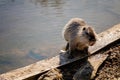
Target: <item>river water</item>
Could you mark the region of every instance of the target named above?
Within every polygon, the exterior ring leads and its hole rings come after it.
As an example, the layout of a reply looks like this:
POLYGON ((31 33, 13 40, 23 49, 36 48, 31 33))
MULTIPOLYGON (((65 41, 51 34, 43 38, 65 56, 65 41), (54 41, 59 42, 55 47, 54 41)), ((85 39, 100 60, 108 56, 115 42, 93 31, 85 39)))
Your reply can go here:
POLYGON ((76 17, 83 18, 86 22, 94 27, 98 34, 99 33, 103 31, 120 22, 120 0, 0 0, 0 73, 3 73, 17 68, 22 67, 40 60, 57 55, 62 47, 65 45, 65 42, 61 35, 61 32, 64 26, 71 18, 76 17))

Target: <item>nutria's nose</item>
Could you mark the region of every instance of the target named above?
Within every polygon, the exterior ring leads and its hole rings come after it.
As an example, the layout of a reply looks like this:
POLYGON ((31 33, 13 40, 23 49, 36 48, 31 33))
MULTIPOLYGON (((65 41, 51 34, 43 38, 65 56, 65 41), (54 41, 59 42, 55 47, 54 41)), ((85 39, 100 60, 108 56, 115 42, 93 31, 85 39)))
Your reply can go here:
POLYGON ((89 37, 89 39, 90 43, 89 41, 90 46, 93 46, 94 45, 96 41, 95 37, 89 37))
POLYGON ((91 37, 90 36, 89 41, 94 41, 95 43, 96 39, 95 38, 91 37))

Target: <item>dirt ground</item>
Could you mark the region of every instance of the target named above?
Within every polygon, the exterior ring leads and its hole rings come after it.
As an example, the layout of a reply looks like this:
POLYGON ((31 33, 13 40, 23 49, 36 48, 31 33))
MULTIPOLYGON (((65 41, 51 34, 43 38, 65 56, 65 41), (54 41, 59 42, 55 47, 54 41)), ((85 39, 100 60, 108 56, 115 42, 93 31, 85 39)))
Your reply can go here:
POLYGON ((109 54, 109 56, 101 66, 98 71, 97 74, 96 78, 94 79, 97 80, 118 80, 119 79, 120 80, 120 43, 115 46, 111 48, 105 52, 103 53, 105 54, 109 54))
MULTIPOLYGON (((99 68, 95 77, 93 80, 120 80, 120 42, 117 42, 119 43, 113 45, 109 48, 108 48, 105 50, 100 51, 99 53, 104 54, 108 54, 109 56, 107 58, 99 68)), ((38 80, 73 80, 73 77, 74 75, 83 65, 88 64, 90 63, 86 60, 88 59, 86 57, 85 59, 79 60, 75 62, 61 67, 56 70, 56 68, 54 71, 54 69, 50 71, 49 71, 45 74, 41 76, 38 80)), ((81 77, 85 79, 76 79, 79 80, 90 80, 90 72, 89 71, 88 76, 87 78, 84 78, 84 76, 81 77)), ((90 71, 93 71, 92 70, 92 68, 89 64, 90 71)))

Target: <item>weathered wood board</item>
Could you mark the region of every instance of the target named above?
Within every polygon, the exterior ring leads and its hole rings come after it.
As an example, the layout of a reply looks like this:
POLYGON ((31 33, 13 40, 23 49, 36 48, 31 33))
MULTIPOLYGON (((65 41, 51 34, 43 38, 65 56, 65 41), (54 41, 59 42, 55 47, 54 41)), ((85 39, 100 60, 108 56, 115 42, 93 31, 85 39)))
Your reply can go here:
MULTIPOLYGON (((6 73, 0 75, 0 80, 21 80, 26 79, 32 76, 35 76, 39 74, 52 68, 58 67, 69 63, 74 61, 75 59, 72 60, 68 62, 62 63, 60 66, 60 56, 62 55, 59 55, 50 59, 46 59, 35 63, 22 68, 17 69, 6 73)), ((98 40, 95 45, 89 48, 90 53, 92 54, 101 49, 102 48, 103 48, 113 42, 119 39, 120 39, 120 24, 114 26, 113 27, 99 34, 98 35, 98 40)))
POLYGON ((104 61, 108 56, 107 54, 97 54, 93 56, 90 56, 88 59, 88 60, 93 67, 92 76, 91 74, 91 79, 93 79, 96 75, 96 73, 99 67, 104 61))

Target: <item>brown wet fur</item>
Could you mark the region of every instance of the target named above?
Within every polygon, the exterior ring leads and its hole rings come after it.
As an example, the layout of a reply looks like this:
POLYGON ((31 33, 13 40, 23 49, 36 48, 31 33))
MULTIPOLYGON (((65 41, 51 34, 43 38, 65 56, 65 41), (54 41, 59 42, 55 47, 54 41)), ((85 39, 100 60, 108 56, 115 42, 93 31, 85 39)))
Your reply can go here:
POLYGON ((67 44, 65 50, 68 51, 69 51, 69 53, 70 57, 74 57, 71 55, 75 53, 74 52, 76 49, 81 51, 82 50, 86 50, 84 49, 90 47, 88 46, 93 46, 95 43, 97 39, 96 38, 96 34, 94 30, 91 26, 87 25, 83 19, 78 18, 74 18, 70 20, 65 26, 63 30, 63 35, 65 39, 67 42, 67 44))

